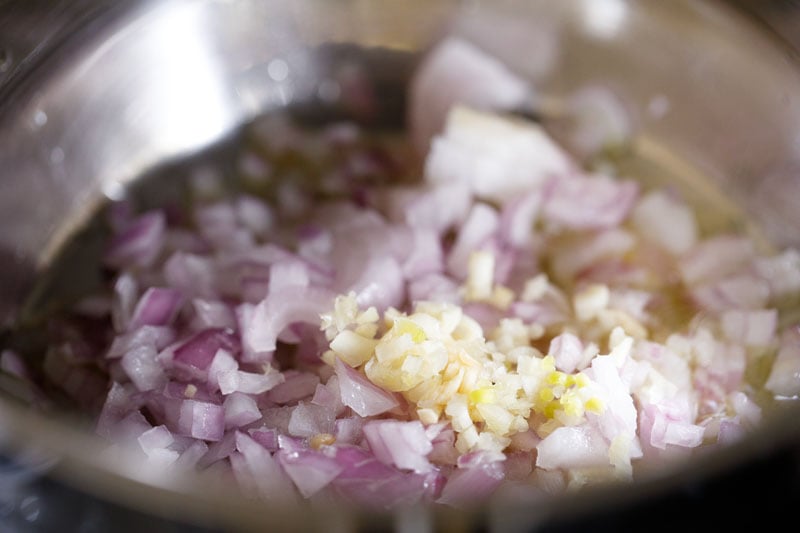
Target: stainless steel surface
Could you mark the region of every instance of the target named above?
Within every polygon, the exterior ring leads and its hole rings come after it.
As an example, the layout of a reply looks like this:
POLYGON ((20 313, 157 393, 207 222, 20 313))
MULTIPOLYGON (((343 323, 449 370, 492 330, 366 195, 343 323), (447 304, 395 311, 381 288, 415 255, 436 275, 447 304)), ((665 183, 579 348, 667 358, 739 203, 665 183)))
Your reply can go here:
POLYGON ((85 26, 96 23, 112 7, 113 2, 92 0, 55 1, 31 0, 0 0, 0 78, 0 88, 7 80, 33 68, 38 60, 85 26))
POLYGON ((785 40, 800 53, 800 1, 796 0, 731 0, 731 4, 749 14, 754 18, 763 22, 767 30, 775 33, 785 40))
MULTIPOLYGON (((20 45, 0 57, 6 76, 0 97, 0 324, 14 320, 28 288, 66 240, 104 199, 117 197, 128 183, 162 162, 201 150, 259 113, 315 99, 328 67, 316 47, 326 43, 345 43, 368 49, 382 48, 414 58, 446 30, 462 34, 493 53, 547 94, 558 97, 586 83, 606 83, 624 98, 638 121, 637 153, 650 165, 690 181, 704 177, 719 185, 761 225, 776 244, 800 244, 800 179, 800 75, 796 52, 723 2, 675 2, 604 0, 468 2, 415 0, 406 2, 299 0, 168 0, 119 3, 97 14, 103 24, 81 23, 46 47, 20 45)), ((32 447, 57 460, 53 473, 92 492, 161 513, 210 520, 254 531, 279 519, 252 502, 234 501, 188 480, 167 478, 100 454, 98 441, 60 421, 42 418, 8 400, 0 401, 0 440, 9 445, 32 447)), ((702 465, 695 463, 666 480, 578 500, 569 497, 552 505, 533 502, 506 510, 505 519, 528 525, 548 517, 623 499, 636 499, 753 457, 798 436, 795 426, 778 422, 768 427, 770 439, 753 440, 702 465)), ((328 526, 329 521, 347 529, 355 518, 341 509, 328 509, 317 515, 283 512, 280 522, 300 528, 328 526)), ((441 520, 464 526, 463 516, 446 514, 441 520)), ((403 84, 405 71, 395 71, 397 85, 403 84)))

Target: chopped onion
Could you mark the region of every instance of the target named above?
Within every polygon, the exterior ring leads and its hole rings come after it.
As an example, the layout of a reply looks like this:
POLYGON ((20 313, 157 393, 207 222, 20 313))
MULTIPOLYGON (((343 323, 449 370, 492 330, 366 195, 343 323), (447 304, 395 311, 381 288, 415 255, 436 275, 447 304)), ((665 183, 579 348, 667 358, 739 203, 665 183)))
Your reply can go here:
POLYGON ((392 464, 398 468, 410 470, 419 473, 431 472, 433 468, 426 457, 433 449, 431 442, 428 438, 422 425, 419 421, 403 422, 388 420, 377 420, 366 423, 363 427, 363 432, 371 450, 378 459, 388 464, 392 464))
POLYGON ((498 60, 467 41, 459 38, 449 37, 438 43, 420 66, 411 83, 411 100, 410 119, 413 124, 414 140, 421 152, 426 151, 432 137, 440 131, 452 106, 456 104, 465 104, 483 108, 512 108, 521 104, 529 97, 530 89, 524 81, 517 77, 498 60))
POLYGON ((397 407, 399 403, 395 396, 372 384, 365 376, 337 358, 335 365, 336 374, 338 378, 342 403, 351 408, 354 412, 363 417, 377 415, 391 410, 397 407))
POLYGON ((233 392, 225 398, 223 405, 225 424, 226 429, 245 426, 260 419, 262 415, 254 398, 249 395, 239 392, 233 392))
POLYGON ((200 370, 207 370, 219 350, 225 350, 229 352, 239 352, 239 340, 230 329, 214 328, 201 331, 175 349, 173 359, 175 363, 188 366, 200 370))
POLYGON ((534 123, 506 121, 494 115, 480 112, 458 105, 449 113, 445 131, 432 142, 425 168, 426 178, 435 183, 461 182, 468 185, 478 197, 500 202, 508 201, 519 195, 542 186, 550 177, 570 175, 574 164, 540 127, 534 123))
POLYGON ((105 255, 105 261, 109 266, 124 268, 132 265, 146 267, 152 265, 160 252, 163 245, 166 220, 163 212, 156 210, 141 215, 127 225, 118 233, 114 237, 110 243, 105 255))
POLYGON ((219 441, 223 436, 225 424, 225 413, 222 406, 206 402, 191 400, 182 400, 177 405, 177 417, 173 422, 175 430, 179 434, 207 441, 219 441))
POLYGON ((543 206, 543 216, 548 222, 562 225, 567 228, 578 229, 600 229, 618 226, 627 216, 635 201, 638 193, 638 186, 633 182, 628 180, 624 181, 600 175, 585 177, 574 177, 570 179, 552 179, 543 206))
MULTIPOLYGON (((286 119, 257 121, 252 146, 238 160, 248 184, 267 188, 266 194, 223 194, 222 176, 209 169, 194 180, 195 201, 186 211, 157 209, 137 215, 128 203, 111 211, 112 236, 103 255, 109 286, 81 300, 73 315, 52 318, 47 333, 52 340, 43 359, 43 380, 95 417, 96 432, 115 446, 130 447, 149 467, 204 470, 235 481, 244 496, 282 505, 342 501, 377 509, 396 509, 419 503, 468 508, 498 495, 558 493, 605 480, 635 479, 657 467, 728 444, 756 429, 763 417, 762 398, 800 398, 800 333, 789 309, 800 297, 800 254, 794 250, 766 253, 745 233, 702 233, 691 207, 671 191, 605 173, 588 173, 540 126, 494 112, 490 108, 516 106, 531 90, 487 53, 463 41, 446 39, 423 64, 414 81, 412 99, 431 94, 435 101, 410 101, 412 136, 433 139, 422 166, 395 140, 363 137, 353 125, 302 131, 286 119), (441 84, 467 74, 470 84, 441 84), (756 381, 770 370, 763 388, 756 381)), ((575 143, 588 151, 627 137, 634 126, 617 101, 587 89, 569 103, 578 120, 575 143)), ((347 101, 360 112, 371 114, 374 93, 362 71, 337 73, 360 92, 347 101)), ((0 367, 26 381, 37 378, 11 350, 2 350, 0 367)))
POLYGON ((577 467, 582 468, 603 466, 608 464, 608 445, 596 428, 585 426, 572 427, 566 426, 558 428, 540 442, 537 446, 536 466, 546 469, 553 469, 569 467, 577 467))
POLYGON ((778 354, 765 385, 767 389, 780 396, 788 398, 800 396, 800 332, 796 326, 782 335, 778 354))
POLYGON ((284 287, 269 294, 262 302, 255 306, 243 303, 239 308, 239 325, 242 332, 243 360, 247 362, 269 362, 277 345, 278 335, 291 324, 302 322, 318 324, 319 316, 330 308, 333 300, 333 295, 326 290, 315 288, 298 289, 293 287, 284 287))
POLYGON ((331 482, 344 470, 344 466, 338 463, 335 458, 331 458, 322 453, 310 450, 305 450, 298 452, 286 453, 282 451, 277 454, 278 461, 286 473, 292 480, 302 495, 307 498, 311 497, 331 482))
POLYGON ((440 496, 437 500, 440 503, 455 507, 466 507, 484 501, 502 482, 504 475, 503 463, 494 458, 487 460, 472 460, 459 466, 451 475, 444 487, 440 496))

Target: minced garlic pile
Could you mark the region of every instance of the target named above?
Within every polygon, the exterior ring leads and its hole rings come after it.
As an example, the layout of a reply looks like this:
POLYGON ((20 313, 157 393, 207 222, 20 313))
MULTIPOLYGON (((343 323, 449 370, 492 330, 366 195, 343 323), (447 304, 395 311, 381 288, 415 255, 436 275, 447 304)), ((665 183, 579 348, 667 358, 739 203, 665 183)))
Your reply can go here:
MULTIPOLYGON (((322 358, 333 366, 336 356, 354 368, 360 368, 373 383, 386 390, 399 393, 409 402, 420 421, 427 425, 446 420, 457 434, 456 447, 460 453, 478 450, 501 452, 511 443, 514 435, 533 429, 541 438, 563 425, 575 426, 582 422, 586 412, 601 413, 605 408, 602 389, 583 372, 569 373, 557 370, 553 356, 542 353, 531 344, 545 333, 541 325, 525 325, 519 318, 504 318, 494 330, 487 332, 458 305, 443 302, 417 301, 411 314, 389 308, 382 318, 374 307, 362 311, 358 307, 354 293, 337 297, 334 311, 323 316, 323 327, 331 347, 322 358)), ((515 296, 509 288, 493 284, 493 257, 488 251, 472 252, 468 277, 462 289, 465 301, 483 301, 504 309, 515 296)), ((586 321, 602 316, 608 302, 608 287, 594 285, 576 294, 574 304, 576 317, 586 321)), ((609 335, 610 357, 625 357, 634 340, 618 324, 609 335)), ((543 295, 548 282, 544 273, 528 281, 524 297, 534 299, 543 295)), ((583 359, 587 361, 598 355, 598 346, 590 343, 583 351, 583 359)), ((627 314, 620 322, 639 325, 627 314)))

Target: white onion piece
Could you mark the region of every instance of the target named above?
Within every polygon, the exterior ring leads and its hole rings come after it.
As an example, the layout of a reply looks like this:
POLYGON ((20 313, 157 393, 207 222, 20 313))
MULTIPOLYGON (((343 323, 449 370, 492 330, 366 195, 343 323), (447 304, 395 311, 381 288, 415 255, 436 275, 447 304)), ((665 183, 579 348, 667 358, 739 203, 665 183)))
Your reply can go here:
POLYGON ((257 305, 242 304, 237 309, 240 330, 242 330, 243 360, 247 362, 269 362, 276 347, 278 335, 291 324, 299 322, 317 325, 321 314, 329 310, 332 306, 335 295, 324 289, 309 287, 299 290, 295 287, 284 287, 273 292, 257 305))
POLYGON ((267 243, 250 247, 246 249, 227 252, 218 259, 223 270, 239 269, 250 267, 263 267, 266 269, 271 265, 279 261, 295 259, 295 256, 289 251, 283 247, 274 243, 267 243))
POLYGON ((723 235, 701 241, 684 255, 679 262, 679 268, 684 282, 688 285, 695 285, 699 283, 719 279, 735 273, 743 266, 754 258, 754 246, 751 240, 744 237, 723 235))
POLYGON ((119 332, 123 332, 128 330, 133 311, 138 293, 138 285, 134 277, 128 273, 123 273, 117 279, 114 284, 113 290, 111 316, 115 331, 119 332))
POLYGON ((104 257, 105 263, 113 267, 124 268, 134 265, 142 267, 150 267, 161 252, 164 242, 164 234, 166 226, 166 219, 164 213, 158 209, 140 215, 112 238, 104 257))
POLYGON ((148 457, 151 466, 165 467, 175 462, 179 457, 179 452, 168 448, 174 441, 173 436, 165 426, 162 425, 151 428, 140 435, 137 440, 141 448, 148 457))
POLYGON ((184 400, 179 403, 176 423, 176 430, 178 434, 208 441, 217 441, 221 439, 224 433, 225 423, 225 414, 222 406, 206 402, 191 400, 184 400))
POLYGON ((432 451, 428 454, 428 458, 431 462, 442 465, 456 465, 459 456, 459 452, 455 446, 455 432, 452 428, 448 426, 437 433, 432 439, 432 451))
POLYGON ((311 402, 317 405, 325 406, 333 410, 336 416, 339 417, 343 414, 345 407, 341 400, 338 375, 333 374, 324 385, 318 384, 312 397, 311 402))
POLYGON ((608 446, 598 430, 588 425, 580 426, 566 426, 557 428, 537 445, 536 466, 545 469, 593 467, 609 466, 608 446))
POLYGON ((308 287, 310 283, 309 269, 306 263, 298 260, 282 260, 276 262, 271 265, 269 273, 269 293, 273 293, 286 287, 297 287, 299 288, 308 287))
POLYGON ((750 274, 741 274, 718 280, 712 281, 693 287, 690 291, 692 299, 701 308, 709 311, 720 312, 732 309, 760 309, 766 305, 770 296, 769 282, 750 274))
POLYGON ((487 457, 486 460, 473 460, 468 463, 459 466, 449 477, 437 502, 446 505, 459 508, 464 508, 486 500, 497 488, 503 480, 504 474, 503 462, 498 460, 494 457, 487 457))
MULTIPOLYGON (((278 449, 292 453, 307 449, 307 442, 305 438, 291 436, 287 434, 278 434, 278 449)), ((292 407, 292 412, 297 408, 292 407)))
POLYGON ((227 304, 218 300, 210 300, 199 298, 192 299, 192 307, 194 320, 192 325, 194 329, 207 329, 213 327, 219 327, 231 329, 236 328, 236 318, 234 310, 227 304))
POLYGON ((338 378, 342 403, 350 408, 359 415, 363 417, 378 415, 390 411, 399 405, 396 396, 376 386, 359 372, 337 358, 335 364, 335 370, 338 378))
POLYGON ((304 497, 309 498, 321 490, 332 481, 344 470, 344 466, 340 464, 333 458, 327 456, 322 453, 310 450, 288 453, 281 451, 276 456, 280 465, 304 497))
POLYGON ((402 264, 402 275, 406 280, 413 279, 426 274, 440 272, 443 270, 443 249, 438 235, 432 230, 419 229, 413 232, 413 245, 411 253, 402 264))
POLYGON ((626 363, 633 363, 629 356, 632 339, 627 337, 607 355, 601 355, 592 359, 591 366, 584 372, 602 388, 600 395, 606 407, 600 414, 587 413, 587 418, 598 427, 602 435, 610 442, 615 439, 622 438, 630 442, 630 457, 635 457, 642 454, 638 444, 637 429, 637 412, 630 391, 630 383, 623 378, 621 370, 626 363))
POLYGON ((171 344, 175 339, 175 332, 171 327, 157 326, 143 326, 135 330, 115 337, 106 355, 107 359, 114 359, 122 357, 129 351, 142 346, 149 346, 159 351, 171 344))
MULTIPOLYGON (((285 378, 284 374, 278 372, 270 371, 263 373, 257 373, 241 371, 236 371, 235 376, 231 381, 236 382, 232 390, 250 394, 259 395, 271 391, 285 382, 285 378)), ((228 377, 233 377, 229 373, 228 377)))
POLYGON ((782 334, 779 351, 765 385, 767 389, 780 396, 788 398, 800 396, 800 332, 796 326, 782 334))
POLYGON ((231 471, 237 486, 240 490, 241 495, 251 498, 262 497, 268 500, 272 495, 268 492, 265 496, 260 493, 256 484, 255 477, 243 454, 235 450, 226 457, 230 465, 231 471))
POLYGON ((254 236, 261 237, 266 236, 268 231, 272 229, 275 222, 275 212, 268 205, 258 199, 248 195, 241 195, 236 200, 234 207, 238 223, 247 228, 254 236))
POLYGON ((192 471, 192 469, 197 468, 199 463, 202 458, 208 451, 208 445, 203 441, 199 440, 195 440, 183 451, 180 454, 174 464, 175 470, 181 472, 192 471))
POLYGON ((443 274, 435 273, 431 273, 409 281, 408 288, 408 296, 413 301, 429 299, 442 302, 455 303, 460 302, 459 285, 453 279, 443 274))
POLYGON ((239 431, 233 430, 225 433, 221 440, 207 444, 207 451, 198 461, 198 465, 202 468, 207 468, 212 465, 226 459, 236 451, 236 435, 239 431))
POLYGON ((288 426, 292 411, 296 408, 293 406, 282 406, 280 407, 262 407, 263 421, 265 427, 271 428, 279 432, 279 436, 284 435, 288 432, 288 426))
POLYGON ((152 346, 146 345, 142 345, 127 351, 121 360, 121 364, 127 375, 135 385, 139 391, 144 391, 153 390, 162 388, 167 382, 168 378, 164 371, 163 365, 157 359, 157 352, 152 346))
POLYGON ((269 452, 276 452, 279 448, 279 431, 276 429, 270 429, 261 428, 257 429, 250 429, 248 432, 251 437, 257 442, 266 448, 269 452))
POLYGON ((762 257, 756 258, 753 264, 755 272, 769 284, 772 300, 800 293, 800 252, 790 248, 770 257, 762 257))
POLYGON ((152 426, 139 411, 133 411, 108 426, 105 435, 110 441, 128 449, 132 446, 138 446, 138 439, 141 435, 150 430, 152 426))
POLYGON ((296 402, 302 399, 311 397, 314 393, 320 381, 319 376, 311 373, 289 370, 282 373, 282 382, 270 390, 266 397, 271 401, 278 404, 287 404, 296 402))
POLYGON ((548 354, 554 357, 556 368, 561 371, 567 373, 573 373, 583 358, 584 345, 577 336, 567 332, 553 338, 550 343, 548 354))
POLYGON ((288 426, 288 433, 292 436, 309 438, 322 434, 332 434, 334 430, 335 412, 331 408, 311 403, 300 402, 292 412, 288 426))
POLYGON ((216 283, 218 274, 214 261, 208 257, 179 251, 172 254, 163 266, 164 276, 170 286, 179 289, 188 297, 198 297, 208 299, 217 299, 216 283))
POLYGON ((668 192, 659 190, 655 190, 648 193, 639 200, 632 213, 632 222, 639 233, 651 242, 655 243, 674 255, 680 255, 686 252, 696 244, 698 237, 698 228, 694 213, 687 204, 668 192))
POLYGON ((554 274, 560 280, 570 279, 580 272, 604 259, 620 257, 633 248, 636 243, 635 237, 625 229, 619 228, 614 228, 584 235, 561 246, 557 249, 552 251, 552 263, 554 274))
POLYGON ((345 467, 333 482, 339 494, 354 503, 376 509, 387 509, 398 508, 424 501, 439 490, 441 480, 441 474, 432 473, 423 475, 412 473, 403 473, 379 461, 367 451, 362 448, 351 446, 340 446, 335 449, 336 460, 345 467))
POLYGON ((353 284, 350 289, 357 293, 357 301, 360 307, 364 308, 375 307, 381 312, 391 307, 400 307, 405 297, 404 279, 402 269, 395 258, 384 256, 376 256, 369 259, 358 281, 353 284))
POLYGON ((469 185, 461 182, 452 182, 426 188, 416 193, 411 201, 394 207, 402 213, 396 218, 402 218, 409 227, 432 230, 441 236, 448 230, 459 226, 466 218, 470 210, 472 202, 472 192, 469 185))
POLYGON ((491 114, 482 113, 465 107, 457 107, 449 114, 445 133, 434 139, 425 164, 425 177, 432 183, 460 182, 468 184, 478 197, 499 202, 509 201, 519 195, 541 187, 550 177, 569 175, 575 166, 568 156, 534 122, 508 121, 491 114))
POLYGON ((238 469, 237 481, 240 480, 240 475, 245 474, 255 488, 254 493, 267 502, 289 505, 296 503, 296 494, 293 484, 271 453, 246 434, 241 432, 236 432, 235 436, 236 448, 243 458, 243 462, 238 469))
POLYGON ((749 429, 755 428, 762 418, 762 409, 748 394, 742 391, 735 391, 728 395, 728 401, 736 414, 736 417, 749 429))
POLYGON ((727 338, 734 342, 748 346, 766 346, 773 340, 777 326, 778 314, 776 309, 750 311, 732 310, 724 312, 721 317, 722 328, 727 338))
POLYGON ((449 36, 430 51, 412 79, 410 89, 410 113, 411 135, 420 153, 424 153, 427 149, 431 138, 440 131, 451 108, 457 104, 466 104, 485 109, 509 109, 522 104, 529 96, 531 90, 524 81, 515 75, 497 59, 465 40, 449 36))
POLYGON ((640 416, 641 422, 640 430, 642 441, 656 448, 663 450, 669 445, 685 447, 696 447, 702 442, 705 431, 703 427, 692 423, 694 414, 688 404, 688 399, 684 397, 670 400, 665 400, 657 404, 646 404, 642 407, 640 416))
POLYGON ((179 310, 183 301, 183 295, 179 290, 161 287, 149 287, 144 293, 135 307, 130 320, 130 328, 135 329, 145 325, 156 326, 168 325, 179 310))
POLYGON ((212 328, 199 332, 174 349, 173 363, 202 371, 206 371, 220 349, 232 353, 239 351, 240 346, 238 337, 230 330, 219 328, 212 328))
POLYGON ((633 318, 641 322, 648 322, 650 317, 647 311, 648 305, 652 303, 654 297, 652 293, 648 291, 624 288, 610 290, 609 304, 609 308, 616 309, 624 312, 633 318))
POLYGON ((687 338, 679 335, 672 335, 667 341, 668 347, 683 355, 691 358, 695 365, 693 380, 694 389, 699 395, 700 404, 705 412, 714 413, 724 405, 726 393, 735 391, 741 387, 747 360, 747 353, 743 346, 721 341, 715 338, 708 329, 701 327, 692 336, 687 338))
POLYGON ((499 235, 502 240, 514 247, 522 247, 530 241, 534 232, 534 227, 541 209, 543 195, 541 190, 533 190, 507 202, 500 215, 499 230, 499 235))
POLYGON ((572 125, 569 135, 568 143, 574 151, 585 157, 596 153, 606 147, 618 146, 625 143, 632 137, 634 130, 634 122, 630 112, 620 97, 609 88, 599 85, 587 85, 574 92, 567 100, 566 109, 572 125))
POLYGON ((543 206, 543 216, 546 221, 573 229, 604 229, 618 226, 625 218, 632 207, 638 195, 638 186, 634 181, 614 179, 601 175, 595 175, 584 177, 573 177, 569 179, 552 179, 548 185, 543 206))
POLYGON ((339 418, 335 420, 334 427, 334 434, 337 444, 358 444, 363 439, 363 431, 364 419, 360 417, 350 417, 348 418, 339 418))
POLYGON ((221 390, 222 394, 228 394, 237 389, 238 383, 238 376, 233 377, 238 370, 238 363, 229 351, 223 348, 219 348, 215 353, 207 369, 207 381, 212 390, 221 390))
POLYGON ((477 250, 497 231, 499 224, 499 217, 497 211, 486 203, 475 203, 462 227, 459 231, 456 240, 447 257, 446 263, 448 272, 456 278, 463 280, 467 277, 468 259, 472 252, 477 250))
POLYGON ((510 308, 512 316, 522 319, 524 322, 532 324, 539 324, 545 327, 562 322, 567 318, 569 312, 566 312, 546 303, 534 302, 514 302, 510 308))
POLYGON ((122 384, 115 381, 112 384, 105 398, 102 408, 95 425, 95 430, 99 436, 110 438, 116 424, 126 416, 132 412, 137 411, 140 406, 135 400, 134 395, 136 391, 135 387, 131 384, 122 384))
POLYGON ((229 251, 250 249, 254 244, 254 239, 249 231, 240 227, 237 214, 233 206, 226 202, 219 202, 200 206, 195 209, 195 218, 198 230, 201 234, 215 249, 229 251))
POLYGON ((390 420, 368 421, 363 427, 363 432, 370 449, 378 459, 387 464, 391 464, 401 469, 411 470, 418 473, 432 472, 433 467, 426 457, 432 450, 432 445, 421 422, 417 421, 406 422, 390 420))
MULTIPOLYGON (((686 358, 682 357, 665 345, 658 343, 639 340, 634 348, 637 360, 649 362, 660 375, 654 378, 654 388, 658 389, 658 377, 665 377, 671 383, 665 387, 668 391, 672 391, 676 388, 683 391, 690 391, 692 377, 689 362, 686 358)), ((639 387, 637 391, 638 397, 650 392, 639 387)), ((662 398, 665 394, 660 392, 657 398, 662 398)))
POLYGON ((242 427, 258 420, 261 418, 261 413, 254 398, 249 395, 239 392, 233 392, 225 398, 223 403, 225 426, 226 429, 242 427))

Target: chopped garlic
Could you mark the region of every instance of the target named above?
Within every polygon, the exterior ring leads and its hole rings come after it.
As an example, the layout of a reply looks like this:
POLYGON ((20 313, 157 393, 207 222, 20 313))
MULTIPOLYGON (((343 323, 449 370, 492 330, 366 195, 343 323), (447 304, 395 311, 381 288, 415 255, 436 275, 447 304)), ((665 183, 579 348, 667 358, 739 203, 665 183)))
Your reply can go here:
MULTIPOLYGON (((384 333, 376 338, 365 338, 352 329, 360 316, 365 317, 362 323, 380 322, 380 316, 370 311, 361 312, 351 307, 349 294, 336 300, 343 317, 331 316, 327 321, 333 339, 323 359, 328 361, 334 354, 353 367, 360 367, 373 383, 389 391, 400 393, 411 405, 419 420, 428 425, 446 420, 456 433, 456 445, 461 454, 473 450, 502 451, 513 435, 533 428, 542 436, 562 425, 579 425, 587 412, 598 414, 605 410, 605 402, 587 375, 557 371, 553 356, 545 356, 531 345, 531 329, 519 319, 502 319, 488 341, 480 325, 457 305, 439 302, 418 302, 410 315, 391 308, 383 315, 384 333), (346 328, 336 333, 335 328, 342 325, 346 328)), ((611 356, 616 360, 628 356, 633 340, 618 326, 610 335, 611 356)))
POLYGON ((526 281, 521 298, 521 300, 525 302, 533 302, 542 298, 546 293, 549 286, 549 282, 546 274, 542 273, 526 281))
POLYGON ((468 273, 467 282, 465 288, 465 301, 484 301, 489 299, 492 293, 492 288, 494 280, 495 256, 489 252, 483 251, 475 251, 470 255, 468 263, 468 273))
POLYGON ((429 425, 434 424, 438 422, 440 417, 440 413, 433 409, 429 408, 421 408, 416 411, 418 419, 424 424, 429 425))
POLYGON ((610 291, 608 286, 600 284, 592 284, 575 294, 573 300, 573 306, 578 320, 583 322, 588 321, 594 318, 603 310, 608 306, 610 299, 610 291))
POLYGON ((376 346, 378 341, 370 338, 366 338, 351 330, 343 330, 330 342, 330 348, 344 361, 351 366, 355 367, 359 366, 368 360, 372 355, 376 346))
POLYGON ((467 280, 461 290, 465 302, 481 302, 488 303, 499 309, 505 310, 512 304, 515 298, 515 293, 507 287, 494 284, 495 255, 487 251, 473 251, 469 256, 467 280))
POLYGON ((488 299, 488 303, 499 309, 505 310, 513 303, 515 296, 514 292, 510 289, 502 285, 495 285, 488 299))
POLYGON ((608 450, 610 463, 614 466, 615 474, 621 478, 628 479, 632 477, 632 466, 630 460, 631 455, 632 437, 624 433, 620 433, 612 440, 608 450))
POLYGON ((315 435, 309 439, 309 444, 311 448, 317 450, 324 446, 328 446, 334 444, 336 440, 335 436, 327 433, 321 433, 315 435))

